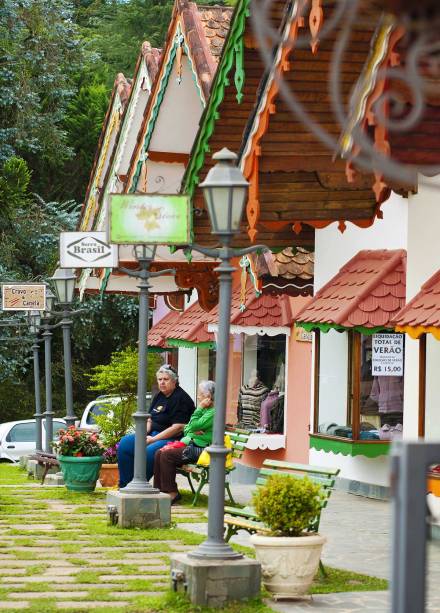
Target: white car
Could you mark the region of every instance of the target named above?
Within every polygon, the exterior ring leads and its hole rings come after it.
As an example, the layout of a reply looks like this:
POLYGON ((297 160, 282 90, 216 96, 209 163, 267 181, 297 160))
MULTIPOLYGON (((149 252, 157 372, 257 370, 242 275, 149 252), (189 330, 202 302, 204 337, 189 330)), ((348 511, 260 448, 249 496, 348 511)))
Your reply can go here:
MULTIPOLYGON (((78 428, 91 431, 99 431, 99 428, 96 423, 95 417, 103 413, 103 407, 108 404, 115 405, 119 403, 122 398, 118 396, 101 396, 92 401, 86 406, 81 419, 78 424, 78 428)), ((147 394, 147 407, 151 399, 151 395, 147 394)))
MULTIPOLYGON (((13 462, 17 462, 21 456, 32 454, 36 451, 36 419, 23 420, 7 422, 0 424, 0 461, 13 462)), ((53 421, 53 438, 55 441, 58 437, 58 431, 66 427, 65 420, 56 417, 53 421)), ((46 433, 45 426, 45 421, 43 418, 42 423, 42 441, 44 446, 46 433)))

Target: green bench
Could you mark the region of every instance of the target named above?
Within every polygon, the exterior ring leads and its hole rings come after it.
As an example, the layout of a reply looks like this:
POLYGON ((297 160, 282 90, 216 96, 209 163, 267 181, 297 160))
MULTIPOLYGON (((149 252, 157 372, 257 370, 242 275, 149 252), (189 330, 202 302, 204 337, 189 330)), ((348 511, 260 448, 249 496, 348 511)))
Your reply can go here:
MULTIPOLYGON (((210 466, 205 467, 194 464, 186 464, 177 469, 177 473, 186 477, 193 495, 192 506, 196 505, 200 494, 204 486, 209 483, 209 478, 210 466)), ((226 431, 226 434, 230 437, 232 445, 232 450, 233 466, 230 468, 226 468, 225 490, 229 498, 230 503, 234 505, 236 504, 234 500, 230 489, 229 476, 232 471, 236 468, 235 464, 243 455, 247 441, 249 437, 249 433, 243 430, 238 431, 226 431)))
MULTIPOLYGON (((256 483, 257 487, 265 484, 269 476, 276 474, 288 475, 295 478, 304 478, 306 475, 312 482, 320 484, 325 495, 319 514, 312 521, 308 527, 308 531, 313 532, 318 532, 319 528, 321 512, 326 505, 334 488, 336 476, 340 473, 340 469, 331 468, 307 465, 282 461, 265 459, 263 465, 259 472, 256 483)), ((258 533, 270 533, 270 529, 261 521, 252 506, 247 506, 243 508, 227 507, 226 506, 224 520, 225 526, 225 540, 227 541, 240 530, 244 530, 251 534, 258 533)), ((324 567, 320 561, 320 568, 322 573, 325 574, 324 567)))

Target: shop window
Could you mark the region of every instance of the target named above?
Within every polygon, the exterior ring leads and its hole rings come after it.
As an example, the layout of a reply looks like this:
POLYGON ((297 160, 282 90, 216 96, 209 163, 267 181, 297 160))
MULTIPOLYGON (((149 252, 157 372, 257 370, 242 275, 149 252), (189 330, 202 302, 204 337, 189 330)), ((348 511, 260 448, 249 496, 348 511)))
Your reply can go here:
POLYGON ((426 369, 426 378, 423 382, 423 373, 421 373, 419 385, 424 387, 425 393, 424 422, 424 428, 419 434, 429 440, 440 440, 440 379, 439 375, 440 369, 440 342, 434 338, 430 333, 419 339, 419 343, 426 342, 426 357, 425 361, 426 369))
POLYGON ((242 354, 242 375, 240 391, 238 397, 238 422, 240 426, 256 432, 269 433, 284 433, 285 377, 286 349, 286 337, 283 333, 275 336, 263 335, 243 335, 242 354))
POLYGON ((403 420, 404 364, 404 338, 403 334, 383 333, 364 335, 356 331, 347 331, 339 332, 331 330, 326 334, 316 333, 315 354, 315 418, 314 429, 315 433, 335 437, 367 441, 390 440, 401 437, 403 420))
POLYGON ((215 380, 215 351, 207 347, 199 347, 197 354, 197 385, 203 380, 215 380))

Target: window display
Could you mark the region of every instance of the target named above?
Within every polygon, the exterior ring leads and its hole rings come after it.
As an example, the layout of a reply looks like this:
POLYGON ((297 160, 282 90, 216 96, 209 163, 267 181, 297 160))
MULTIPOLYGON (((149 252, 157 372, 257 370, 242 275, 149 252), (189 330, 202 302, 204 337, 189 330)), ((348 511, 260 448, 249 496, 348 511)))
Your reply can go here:
POLYGON ((239 425, 247 429, 259 432, 278 433, 283 433, 284 429, 285 364, 286 346, 286 338, 284 334, 274 336, 262 335, 243 335, 243 365, 242 382, 238 398, 237 416, 239 425))
POLYGON ((403 373, 404 339, 403 334, 383 333, 372 335, 364 335, 354 331, 339 332, 331 330, 326 334, 315 333, 320 337, 315 346, 315 366, 318 370, 317 375, 318 386, 315 392, 315 431, 320 434, 358 440, 372 441, 391 440, 402 436, 404 379, 403 373))

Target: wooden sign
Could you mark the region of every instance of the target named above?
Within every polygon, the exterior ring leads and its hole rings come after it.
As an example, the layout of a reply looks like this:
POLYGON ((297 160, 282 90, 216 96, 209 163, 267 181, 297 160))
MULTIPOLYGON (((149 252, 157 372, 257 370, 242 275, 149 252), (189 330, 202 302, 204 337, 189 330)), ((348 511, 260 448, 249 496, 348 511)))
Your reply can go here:
POLYGON ((46 287, 44 284, 32 284, 2 284, 2 309, 5 311, 26 311, 33 310, 44 311, 46 307, 45 295, 46 287))
POLYGON ((313 338, 313 333, 307 331, 303 328, 299 326, 295 326, 294 331, 294 337, 296 341, 301 342, 312 342, 313 338))

